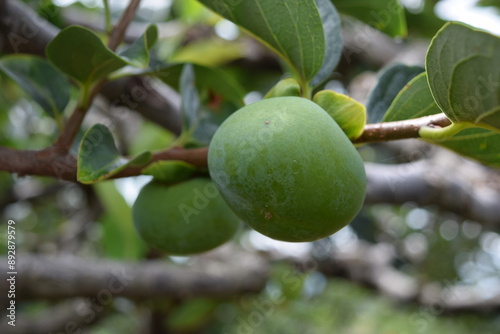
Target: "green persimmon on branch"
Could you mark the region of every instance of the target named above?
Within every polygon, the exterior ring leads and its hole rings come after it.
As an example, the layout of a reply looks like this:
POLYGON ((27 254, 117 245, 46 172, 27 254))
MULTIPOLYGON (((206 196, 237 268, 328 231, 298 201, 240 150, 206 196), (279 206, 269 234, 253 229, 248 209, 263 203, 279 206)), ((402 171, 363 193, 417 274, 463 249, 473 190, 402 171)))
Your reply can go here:
MULTIPOLYGON (((359 212, 365 201, 366 189, 365 166, 354 145, 407 138, 418 138, 450 148, 490 165, 500 164, 495 153, 499 148, 499 88, 495 85, 499 72, 499 38, 457 23, 447 24, 434 38, 428 52, 425 69, 397 64, 383 71, 366 107, 348 96, 324 89, 322 85, 332 74, 340 58, 342 44, 340 18, 334 5, 344 1, 315 0, 259 0, 247 1, 199 0, 206 6, 236 24, 279 56, 287 76, 276 84, 261 101, 243 107, 244 90, 228 75, 194 64, 167 64, 155 69, 150 68, 150 51, 158 39, 156 26, 150 26, 140 38, 120 52, 115 52, 140 1, 132 0, 120 21, 111 32, 107 47, 91 30, 75 26, 64 29, 47 46, 47 55, 51 64, 75 81, 80 89, 80 101, 55 144, 46 150, 37 152, 0 149, 0 161, 10 159, 3 167, 18 173, 56 174, 60 177, 88 184, 121 177, 151 175, 154 179, 142 189, 133 207, 133 220, 137 232, 149 246, 173 255, 189 255, 218 247, 237 232, 240 220, 261 233, 275 239, 293 242, 314 241, 328 236, 346 226, 359 212), (128 75, 156 75, 177 88, 181 98, 182 133, 168 149, 155 153, 148 151, 132 157, 122 156, 116 146, 111 130, 102 123, 89 128, 81 139, 76 159, 68 153, 88 108, 104 82, 128 75), (483 92, 484 76, 492 75, 486 94, 477 95, 478 89, 483 92), (471 142, 463 133, 471 130, 476 137, 471 142), (471 145, 452 146, 457 138, 471 145)), ((403 35, 400 4, 392 0, 378 3, 368 14, 355 11, 351 14, 366 21, 373 15, 389 18, 387 22, 368 22, 390 34, 403 35), (394 5, 391 10, 380 3, 394 5)), ((39 100, 52 107, 54 96, 48 93, 49 98, 39 100)), ((31 71, 17 71, 26 76, 31 71)), ((33 89, 40 82, 30 82, 33 89)))

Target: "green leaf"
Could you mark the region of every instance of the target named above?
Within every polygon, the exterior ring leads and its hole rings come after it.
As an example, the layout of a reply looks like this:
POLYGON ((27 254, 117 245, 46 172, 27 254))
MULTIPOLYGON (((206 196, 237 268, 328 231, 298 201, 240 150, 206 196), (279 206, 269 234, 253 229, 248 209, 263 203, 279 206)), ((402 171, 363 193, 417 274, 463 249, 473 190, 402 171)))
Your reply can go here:
POLYGON ((156 25, 150 25, 146 30, 142 36, 124 50, 119 53, 122 58, 126 60, 132 65, 141 68, 147 68, 149 64, 150 60, 149 50, 156 44, 158 37, 158 29, 156 25))
POLYGON ((215 300, 206 298, 194 298, 186 301, 174 309, 169 315, 167 322, 170 329, 177 332, 196 332, 213 317, 213 312, 219 304, 219 302, 215 300))
POLYGON ((430 88, 437 103, 443 112, 454 122, 471 122, 479 125, 484 124, 500 129, 500 115, 499 111, 500 103, 500 38, 485 32, 477 30, 460 23, 447 23, 438 33, 432 41, 427 54, 426 63, 430 88))
POLYGON ((407 29, 405 15, 403 6, 399 2, 399 0, 332 0, 333 3, 340 12, 354 17, 387 34, 392 37, 405 37, 407 34, 407 29))
POLYGON ((322 66, 325 54, 325 42, 322 21, 314 0, 253 0, 245 1, 223 0, 198 0, 217 13, 241 27, 249 32, 280 55, 297 73, 303 81, 313 78, 322 66))
POLYGON ((140 166, 146 164, 151 158, 151 152, 145 152, 131 159, 121 156, 117 149, 112 135, 109 129, 104 125, 100 124, 96 124, 86 132, 81 142, 78 154, 77 173, 77 178, 80 183, 90 184, 107 179, 129 166, 140 166))
POLYGON ((479 0, 476 4, 477 6, 488 7, 494 7, 499 10, 500 10, 500 1, 498 0, 479 0))
POLYGON ((341 33, 341 23, 340 16, 330 0, 315 0, 317 6, 322 19, 325 38, 325 56, 322 67, 311 81, 312 87, 316 86, 328 78, 336 67, 342 54, 343 45, 343 41, 341 33))
POLYGON ((192 42, 180 48, 169 58, 169 62, 174 63, 194 63, 209 67, 220 66, 235 60, 240 59, 245 57, 247 50, 247 44, 239 42, 222 40, 223 39, 208 38, 210 39, 203 39, 192 42))
POLYGON ((148 175, 152 175, 155 179, 167 183, 174 183, 182 181, 187 179, 193 175, 196 170, 196 168, 192 165, 183 161, 170 160, 170 161, 161 160, 152 163, 142 170, 142 174, 148 175))
MULTIPOLYGON (((212 94, 220 96, 224 100, 230 101, 239 107, 244 105, 243 99, 245 95, 245 91, 238 81, 221 69, 202 66, 203 65, 192 64, 196 80, 195 83, 196 87, 199 92, 206 92, 206 94, 212 94)), ((170 86, 178 91, 180 90, 179 83, 184 64, 177 64, 157 70, 151 72, 151 73, 170 86)))
POLYGON ((200 103, 197 89, 195 85, 195 77, 194 70, 191 64, 185 64, 183 68, 180 80, 181 104, 181 113, 184 127, 185 131, 191 129, 197 126, 197 121, 199 117, 200 103))
MULTIPOLYGON (((191 127, 190 138, 186 136, 184 144, 192 144, 195 146, 206 146, 209 142, 220 124, 230 115, 244 105, 243 99, 245 92, 238 82, 224 71, 219 69, 189 64, 193 67, 195 79, 194 84, 200 100, 200 106, 196 115, 190 122, 191 127)), ((180 78, 183 70, 184 64, 178 64, 150 72, 173 88, 182 92, 182 87, 179 87, 180 78)), ((193 99, 186 97, 182 101, 186 100, 188 105, 193 99)))
POLYGON ((101 219, 103 226, 103 234, 101 243, 103 246, 105 255, 110 258, 125 259, 140 259, 145 254, 147 247, 135 230, 132 219, 132 211, 116 188, 114 182, 102 182, 92 186, 105 209, 106 214, 101 219))
POLYGON ((78 26, 71 26, 61 31, 46 47, 46 53, 49 60, 57 67, 65 73, 79 82, 84 86, 89 86, 96 81, 121 68, 128 64, 127 62, 105 46, 99 37, 95 33, 88 29, 78 26))
POLYGON ((294 96, 301 97, 301 88, 299 84, 296 79, 292 78, 286 78, 281 80, 266 94, 264 98, 282 97, 289 96, 294 96))
POLYGON ((314 96, 313 101, 325 110, 336 122, 342 129, 349 139, 353 140, 359 137, 363 132, 366 121, 366 109, 362 104, 348 96, 329 90, 322 90, 314 96))
POLYGON ((70 99, 70 86, 68 81, 64 75, 57 70, 46 60, 38 56, 26 55, 11 55, 0 58, 0 69, 14 80, 43 108, 46 113, 52 117, 57 119, 63 112, 70 99))
POLYGON ((435 102, 430 92, 428 83, 427 82, 427 75, 425 72, 420 74, 410 81, 398 94, 383 118, 383 122, 386 122, 416 118, 441 113, 440 109, 435 102))
POLYGON ((191 144, 196 147, 203 146, 208 146, 213 136, 222 122, 234 112, 239 108, 232 103, 223 101, 223 102, 218 103, 216 110, 213 106, 202 106, 199 115, 199 121, 197 126, 192 134, 192 140, 191 144))
POLYGON ((457 116, 459 121, 468 121, 477 124, 484 124, 492 126, 500 130, 500 38, 499 43, 498 52, 491 59, 483 56, 474 56, 456 65, 452 77, 449 96, 451 104, 452 113, 457 116))
MULTIPOLYGON (((473 128, 464 130, 451 137, 435 140, 425 140, 430 142, 447 148, 457 153, 474 159, 486 165, 496 167, 500 167, 500 134, 486 129, 473 128)), ((398 95, 384 117, 383 121, 387 122, 417 118, 442 112, 435 102, 430 90, 426 73, 422 73, 411 81, 398 95)))
POLYGON ((370 93, 369 100, 367 104, 367 110, 369 122, 374 123, 380 122, 396 96, 405 85, 414 77, 425 70, 419 66, 409 66, 401 64, 395 64, 384 69, 381 73, 377 84, 370 93))
POLYGON ((174 134, 167 130, 163 127, 157 124, 152 122, 144 121, 142 124, 135 137, 131 142, 127 152, 131 155, 136 155, 141 153, 145 151, 156 151, 163 150, 171 146, 174 141, 176 137, 174 134))

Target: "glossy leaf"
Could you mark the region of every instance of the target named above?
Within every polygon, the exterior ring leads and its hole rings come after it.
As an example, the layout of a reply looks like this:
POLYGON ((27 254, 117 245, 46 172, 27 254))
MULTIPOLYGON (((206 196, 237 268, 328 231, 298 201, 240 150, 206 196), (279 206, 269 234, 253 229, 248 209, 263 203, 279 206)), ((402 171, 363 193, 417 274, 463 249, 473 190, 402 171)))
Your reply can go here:
POLYGON ((331 0, 335 6, 340 12, 354 17, 387 34, 392 37, 405 37, 407 34, 407 29, 404 9, 398 0, 331 0))
POLYGON ((356 139, 362 134, 366 121, 366 111, 365 106, 348 96, 329 90, 324 90, 319 92, 314 96, 313 101, 323 108, 336 122, 342 129, 349 139, 356 139))
POLYGON ((500 68, 500 38, 485 32, 479 31, 460 23, 447 23, 438 33, 433 40, 429 48, 426 60, 426 66, 430 88, 437 103, 444 113, 454 122, 470 122, 478 124, 482 123, 500 129, 500 68))
POLYGON ((88 29, 78 26, 71 26, 61 31, 47 46, 46 53, 49 60, 58 68, 85 86, 89 86, 97 80, 106 76, 112 72, 121 68, 128 64, 127 62, 105 46, 99 37, 95 33, 88 29))
MULTIPOLYGON (((496 167, 500 167, 500 134, 489 130, 477 128, 470 128, 462 131, 451 137, 432 141, 432 143, 445 147, 457 153, 474 159, 484 164, 496 167)), ((398 95, 386 114, 383 121, 388 122, 416 118, 441 113, 440 109, 435 102, 428 85, 426 73, 422 73, 411 81, 398 95)))
POLYGON ((194 70, 191 64, 186 64, 183 68, 180 80, 181 104, 181 111, 184 129, 188 130, 197 126, 197 122, 200 108, 200 103, 197 89, 195 85, 195 77, 194 70))
POLYGON ((87 184, 93 183, 107 179, 129 166, 142 165, 146 164, 151 158, 151 152, 145 152, 131 159, 121 156, 117 149, 112 135, 109 129, 104 125, 100 124, 96 124, 86 132, 81 142, 78 154, 77 173, 77 177, 78 181, 87 184))
POLYGON ((343 45, 343 41, 341 33, 341 23, 340 16, 330 0, 315 0, 317 6, 322 19, 325 38, 325 56, 322 67, 311 81, 311 86, 316 86, 328 78, 336 67, 342 54, 343 45))
POLYGON ((313 78, 323 64, 325 53, 325 42, 322 21, 314 0, 254 0, 244 1, 222 0, 198 0, 217 13, 248 31, 280 55, 298 74, 302 79, 307 80, 313 78))
POLYGON ((419 66, 408 66, 401 64, 395 64, 381 71, 377 84, 370 93, 366 109, 367 108, 368 119, 370 123, 376 123, 381 121, 392 102, 402 88, 414 77, 425 70, 419 66))
POLYGON ((103 230, 103 234, 101 243, 106 256, 111 258, 132 260, 139 259, 145 254, 147 247, 135 230, 132 219, 132 214, 131 209, 117 189, 113 182, 102 182, 92 186, 96 193, 105 210, 105 214, 101 219, 103 230))
POLYGON ((70 86, 68 81, 64 75, 57 70, 46 60, 37 56, 27 55, 10 55, 0 58, 0 69, 4 72, 20 85, 43 109, 47 114, 54 118, 58 118, 63 112, 70 99, 70 86))
POLYGON ((158 37, 158 29, 156 25, 150 25, 146 30, 143 35, 139 38, 133 43, 125 49, 118 54, 132 65, 141 68, 145 68, 149 65, 150 59, 149 50, 156 44, 158 37))
POLYGON ((167 183, 174 183, 182 181, 188 179, 197 169, 192 165, 183 161, 170 160, 170 161, 161 160, 152 163, 142 170, 142 173, 146 175, 152 175, 156 180, 161 181, 167 183))

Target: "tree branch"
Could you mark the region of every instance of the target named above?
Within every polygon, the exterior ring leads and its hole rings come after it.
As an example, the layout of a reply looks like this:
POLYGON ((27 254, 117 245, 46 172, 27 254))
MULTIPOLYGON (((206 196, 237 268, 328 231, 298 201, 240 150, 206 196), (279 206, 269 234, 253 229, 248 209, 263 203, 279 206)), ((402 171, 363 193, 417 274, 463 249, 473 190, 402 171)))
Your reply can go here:
POLYGON ((126 31, 128 26, 133 19, 138 8, 140 4, 140 0, 131 0, 128 6, 124 12, 117 25, 113 29, 110 36, 108 43, 109 48, 114 51, 123 40, 126 31))
MULTIPOLYGON (((269 264, 259 255, 243 251, 230 244, 216 250, 193 258, 189 265, 181 265, 169 264, 165 259, 142 262, 120 262, 109 260, 96 259, 92 260, 71 256, 52 257, 29 255, 21 255, 17 257, 16 299, 39 298, 54 300, 77 297, 88 297, 108 300, 117 296, 143 300, 151 298, 166 297, 183 299, 190 296, 227 297, 238 295, 243 293, 258 292, 263 288, 268 278, 269 264)), ((8 272, 6 256, 0 259, 0 271, 8 272)), ((0 283, 0 290, 8 291, 8 281, 4 279, 0 283)))
MULTIPOLYGON (((67 165, 69 161, 74 161, 75 159, 67 156, 64 145, 61 149, 48 149, 40 151, 16 151, 12 149, 0 147, 0 170, 4 170, 12 173, 17 173, 21 175, 29 175, 56 176, 61 177, 54 168, 54 164, 60 166, 62 161, 66 161, 65 175, 61 179, 72 181, 76 181, 76 163, 67 165), (27 160, 33 162, 28 166, 24 165, 27 160), (63 153, 63 156, 58 157, 55 155, 63 153)), ((360 138, 356 139, 354 143, 367 143, 373 141, 394 140, 398 139, 418 137, 418 129, 423 126, 428 126, 434 124, 439 124, 444 125, 449 119, 443 114, 439 114, 410 120, 384 123, 368 124, 360 138)), ((206 168, 208 148, 202 148, 193 150, 189 149, 176 148, 169 150, 154 154, 153 161, 162 160, 183 160, 200 168, 206 168)), ((140 168, 129 168, 114 177, 124 177, 140 175, 140 168)))
POLYGON ((396 140, 420 137, 419 132, 420 128, 425 126, 438 127, 446 127, 452 123, 444 113, 413 119, 391 122, 387 122, 368 124, 365 126, 364 131, 361 136, 354 141, 354 143, 360 143, 375 142, 396 140))
POLYGON ((5 321, 0 322, 0 333, 17 334, 24 334, 28 333, 33 334, 62 333, 80 333, 78 334, 90 333, 84 330, 110 314, 109 309, 101 309, 99 305, 97 306, 88 299, 80 298, 62 302, 57 305, 44 310, 35 316, 26 312, 16 312, 16 327, 10 325, 5 321))
MULTIPOLYGON (((500 226, 500 191, 485 184, 476 185, 470 175, 477 175, 477 171, 472 171, 474 165, 467 166, 470 168, 461 171, 457 170, 450 171, 449 169, 424 160, 412 163, 394 165, 365 163, 368 183, 365 203, 370 204, 380 203, 397 204, 403 204, 407 202, 413 202, 421 206, 433 204, 443 209, 457 214, 466 219, 474 220, 488 226, 500 226)), ((482 175, 489 175, 482 170, 482 175)))
MULTIPOLYGON (((54 145, 56 146, 64 152, 68 152, 80 128, 84 118, 95 97, 99 93, 106 81, 104 78, 98 82, 95 86, 93 86, 87 101, 83 101, 83 105, 78 105, 66 123, 63 131, 54 145)), ((122 41, 125 35, 125 31, 135 15, 140 3, 140 0, 131 0, 120 20, 111 33, 108 45, 113 52, 122 41)))
MULTIPOLYGON (((113 108, 124 105, 175 134, 180 134, 181 126, 178 94, 172 90, 159 89, 159 87, 148 84, 146 78, 131 77, 106 83, 102 89, 102 93, 111 103, 113 108), (146 91, 148 98, 143 98, 146 91)), ((0 0, 0 4, 4 10, 0 10, 0 53, 22 53, 33 54, 45 57, 45 47, 59 32, 58 28, 40 17, 28 6, 20 2, 12 0, 0 0)))
POLYGON ((492 295, 486 298, 466 287, 458 285, 454 282, 446 282, 441 286, 435 282, 421 283, 417 277, 413 277, 400 271, 393 267, 397 252, 391 245, 382 243, 373 245, 358 239, 351 244, 348 251, 334 245, 321 249, 322 260, 316 262, 310 258, 296 261, 300 267, 303 262, 305 268, 311 268, 312 264, 320 271, 330 276, 339 276, 348 278, 350 281, 360 283, 369 286, 398 302, 416 302, 440 313, 448 313, 468 311, 473 312, 490 312, 500 307, 500 294, 492 295))
POLYGON ((94 99, 100 91, 103 86, 106 82, 105 80, 102 80, 93 87, 88 99, 84 105, 77 106, 69 118, 64 125, 63 130, 54 144, 57 149, 65 153, 69 152, 74 140, 80 129, 84 118, 94 99))

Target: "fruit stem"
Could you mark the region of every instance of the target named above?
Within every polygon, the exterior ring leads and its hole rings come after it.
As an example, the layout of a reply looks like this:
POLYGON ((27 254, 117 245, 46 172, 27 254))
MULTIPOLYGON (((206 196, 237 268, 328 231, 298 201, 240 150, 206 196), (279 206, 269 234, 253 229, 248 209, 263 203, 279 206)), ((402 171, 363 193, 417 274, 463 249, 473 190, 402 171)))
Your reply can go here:
POLYGON ((467 128, 472 127, 472 124, 468 122, 462 122, 460 123, 452 123, 451 125, 444 127, 435 127, 425 126, 419 129, 419 133, 420 137, 424 138, 424 139, 437 140, 448 138, 467 128))

